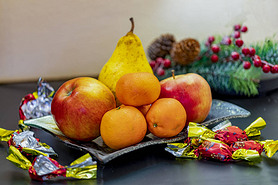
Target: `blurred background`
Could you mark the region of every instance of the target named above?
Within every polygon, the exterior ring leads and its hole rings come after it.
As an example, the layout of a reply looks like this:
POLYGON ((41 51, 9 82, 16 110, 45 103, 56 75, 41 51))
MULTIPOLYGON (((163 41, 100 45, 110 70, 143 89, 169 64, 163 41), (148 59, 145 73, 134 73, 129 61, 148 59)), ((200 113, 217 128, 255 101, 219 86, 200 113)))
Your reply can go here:
POLYGON ((212 0, 208 1, 202 0, 177 0, 173 1, 167 0, 135 0, 131 1, 127 0, 116 1, 108 0, 104 1, 90 0, 39 0, 0 0, 0 83, 5 83, 29 81, 37 81, 40 76, 47 80, 66 79, 78 76, 91 76, 96 77, 113 52, 119 39, 130 30, 130 23, 129 18, 133 17, 135 21, 135 34, 139 36, 146 51, 149 44, 160 35, 166 33, 171 33, 179 40, 190 37, 201 41, 214 34, 226 34, 231 32, 233 25, 239 23, 248 26, 248 33, 243 36, 245 42, 263 41, 267 37, 277 38, 278 26, 278 0, 212 0))

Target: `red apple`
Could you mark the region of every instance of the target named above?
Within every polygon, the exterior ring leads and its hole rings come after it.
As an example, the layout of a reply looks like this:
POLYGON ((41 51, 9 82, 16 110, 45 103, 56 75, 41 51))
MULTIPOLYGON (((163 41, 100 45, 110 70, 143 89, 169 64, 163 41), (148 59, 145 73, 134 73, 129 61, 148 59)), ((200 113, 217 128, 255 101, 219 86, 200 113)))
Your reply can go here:
POLYGON ((205 120, 205 119, 209 113, 211 106, 212 102, 212 98, 211 91, 210 87, 206 80, 201 76, 197 74, 193 73, 189 73, 187 74, 174 76, 174 71, 172 71, 173 76, 163 80, 160 82, 161 86, 161 91, 160 98, 174 98, 178 100, 184 107, 186 111, 187 115, 187 122, 195 122, 199 123, 205 120))
POLYGON ((56 92, 52 101, 51 107, 51 111, 59 129, 61 130, 63 134, 72 139, 82 141, 89 141, 96 138, 100 135, 100 126, 101 120, 104 114, 108 111, 116 107, 116 103, 115 98, 110 89, 101 82, 93 78, 87 77, 78 77, 70 80, 61 85, 57 92, 56 92))

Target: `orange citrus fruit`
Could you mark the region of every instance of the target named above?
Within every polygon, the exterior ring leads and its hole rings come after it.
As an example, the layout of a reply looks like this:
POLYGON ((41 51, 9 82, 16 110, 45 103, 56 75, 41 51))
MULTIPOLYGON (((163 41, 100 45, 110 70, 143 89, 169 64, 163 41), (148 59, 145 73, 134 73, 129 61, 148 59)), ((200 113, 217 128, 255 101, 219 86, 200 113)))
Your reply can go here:
POLYGON ((119 149, 123 148, 139 143, 145 137, 147 129, 147 124, 145 118, 141 112, 137 108, 130 106, 121 106, 111 110, 105 113, 102 119, 100 127, 101 136, 103 140, 106 145, 113 149, 119 149))
POLYGON ((117 82, 115 92, 116 92, 116 96, 121 103, 126 105, 137 106, 145 105, 150 104, 157 100, 160 94, 161 87, 159 81, 155 75, 147 72, 139 72, 135 73, 128 73, 122 76, 117 82))
POLYGON ((145 117, 147 113, 151 106, 151 104, 147 105, 143 105, 135 108, 137 108, 145 117))
POLYGON ((171 137, 175 136, 182 131, 186 124, 187 115, 185 110, 181 103, 177 100, 172 98, 161 98, 154 102, 147 113, 146 118, 148 126, 148 130, 154 135, 158 137, 163 138, 171 137))

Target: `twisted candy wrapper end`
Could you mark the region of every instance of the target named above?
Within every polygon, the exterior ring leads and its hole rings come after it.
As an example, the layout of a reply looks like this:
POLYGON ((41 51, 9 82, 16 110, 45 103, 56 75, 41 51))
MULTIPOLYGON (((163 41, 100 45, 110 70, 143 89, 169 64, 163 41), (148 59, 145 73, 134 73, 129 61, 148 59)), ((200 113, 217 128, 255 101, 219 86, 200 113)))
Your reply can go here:
POLYGON ((248 136, 248 138, 252 137, 256 137, 261 135, 260 129, 261 131, 264 127, 265 129, 266 123, 262 117, 260 117, 258 118, 247 127, 244 131, 245 131, 247 136, 248 136))
POLYGON ((93 161, 90 155, 91 154, 86 154, 73 162, 72 162, 68 168, 67 166, 67 171, 66 176, 80 179, 92 179, 96 178, 97 172, 97 165, 95 161, 93 161))
POLYGON ((239 149, 234 152, 233 151, 232 158, 235 160, 245 160, 253 163, 257 163, 262 161, 261 155, 260 155, 258 151, 254 150, 243 149, 239 149))
POLYGON ((214 137, 216 133, 212 131, 206 127, 201 125, 197 123, 191 122, 189 122, 188 129, 188 137, 191 138, 198 137, 202 137, 200 136, 207 138, 214 138, 214 137))
POLYGON ((263 141, 259 141, 259 143, 263 144, 263 146, 265 153, 267 156, 268 157, 270 158, 277 152, 278 148, 278 140, 267 140, 263 141))
POLYGON ((6 141, 6 142, 10 140, 13 133, 17 131, 8 130, 1 128, 0 129, 0 140, 2 141, 6 141))
POLYGON ((14 164, 20 168, 27 170, 28 169, 32 166, 32 164, 19 150, 15 147, 11 145, 9 148, 9 154, 7 158, 6 159, 10 161, 14 164))
POLYGON ((166 151, 170 153, 176 157, 187 158, 196 158, 194 159, 198 158, 194 153, 194 148, 193 150, 190 146, 190 144, 184 143, 168 143, 166 148, 165 149, 166 151))

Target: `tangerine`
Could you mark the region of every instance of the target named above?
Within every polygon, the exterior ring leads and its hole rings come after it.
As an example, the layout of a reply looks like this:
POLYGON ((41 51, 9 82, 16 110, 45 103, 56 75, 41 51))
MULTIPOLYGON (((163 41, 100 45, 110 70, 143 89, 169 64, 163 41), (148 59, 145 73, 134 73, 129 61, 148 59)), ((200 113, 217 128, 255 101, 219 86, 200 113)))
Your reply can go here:
POLYGON ((106 145, 113 149, 119 149, 123 148, 139 143, 145 137, 147 129, 147 124, 145 118, 141 112, 137 108, 130 106, 121 106, 111 110, 105 113, 102 119, 100 127, 101 136, 103 140, 106 145))
POLYGON ((148 130, 154 135, 158 137, 163 138, 171 137, 175 136, 182 131, 186 124, 187 115, 185 110, 181 103, 177 100, 172 98, 161 98, 154 102, 148 111, 146 115, 147 124, 148 126, 148 130))
POLYGON ((136 73, 128 73, 122 76, 117 82, 115 92, 116 92, 116 96, 121 103, 126 105, 135 106, 140 106, 150 104, 157 100, 160 94, 161 87, 159 81, 155 75, 151 73, 145 72, 138 72, 136 73))
POLYGON ((143 105, 135 108, 137 108, 145 117, 147 113, 151 106, 151 104, 147 104, 149 105, 143 105))

